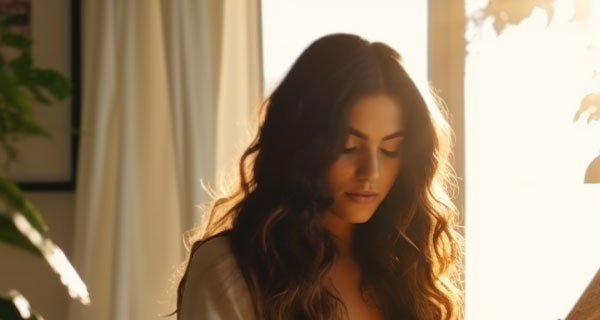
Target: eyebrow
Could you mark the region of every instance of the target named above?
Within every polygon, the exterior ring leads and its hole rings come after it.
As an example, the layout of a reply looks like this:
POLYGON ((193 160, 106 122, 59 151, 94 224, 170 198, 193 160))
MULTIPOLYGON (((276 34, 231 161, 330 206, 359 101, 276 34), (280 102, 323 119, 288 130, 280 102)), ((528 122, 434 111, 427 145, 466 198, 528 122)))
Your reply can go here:
MULTIPOLYGON (((404 137, 405 131, 401 129, 397 131, 384 137, 383 137, 382 141, 384 141, 392 139, 399 137, 404 137)), ((353 128, 349 128, 349 133, 353 135, 363 139, 368 140, 368 136, 364 133, 358 130, 353 128)))

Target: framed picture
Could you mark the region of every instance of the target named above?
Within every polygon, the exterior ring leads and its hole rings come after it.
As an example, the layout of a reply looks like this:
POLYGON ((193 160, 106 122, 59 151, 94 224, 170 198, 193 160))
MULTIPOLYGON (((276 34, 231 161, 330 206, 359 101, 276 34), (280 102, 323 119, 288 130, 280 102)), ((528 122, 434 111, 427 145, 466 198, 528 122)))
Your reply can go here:
POLYGON ((63 101, 55 101, 50 105, 33 105, 33 111, 36 120, 51 136, 50 138, 33 136, 16 137, 15 143, 17 158, 7 166, 0 166, 0 175, 5 176, 14 181, 25 191, 75 191, 78 147, 79 140, 77 135, 80 125, 80 8, 80 0, 62 0, 44 1, 22 0, 0 0, 0 13, 18 13, 25 17, 18 28, 32 38, 32 48, 33 64, 37 67, 55 70, 70 79, 72 88, 71 96, 63 101))

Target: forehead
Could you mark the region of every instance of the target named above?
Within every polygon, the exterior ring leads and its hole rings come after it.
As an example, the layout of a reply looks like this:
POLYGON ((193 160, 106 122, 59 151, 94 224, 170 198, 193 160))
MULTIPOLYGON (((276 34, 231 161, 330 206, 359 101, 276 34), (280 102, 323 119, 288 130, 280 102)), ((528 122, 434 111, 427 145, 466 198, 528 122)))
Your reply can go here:
POLYGON ((351 105, 348 111, 348 125, 353 128, 363 132, 370 136, 384 136, 399 130, 404 129, 404 125, 403 108, 396 100, 385 94, 377 94, 360 98, 351 105))

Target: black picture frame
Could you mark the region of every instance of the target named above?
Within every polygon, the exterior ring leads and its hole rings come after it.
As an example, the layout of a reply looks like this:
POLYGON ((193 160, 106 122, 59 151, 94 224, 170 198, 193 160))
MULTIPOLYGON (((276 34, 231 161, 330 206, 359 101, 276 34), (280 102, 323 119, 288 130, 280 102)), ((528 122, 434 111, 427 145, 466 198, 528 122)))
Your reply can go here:
POLYGON ((17 185, 24 191, 37 192, 71 192, 76 190, 76 177, 78 161, 79 139, 78 133, 80 128, 81 110, 81 0, 70 0, 70 50, 70 63, 72 87, 71 100, 71 119, 72 133, 70 139, 70 176, 67 180, 51 181, 30 181, 24 182, 16 181, 17 185))

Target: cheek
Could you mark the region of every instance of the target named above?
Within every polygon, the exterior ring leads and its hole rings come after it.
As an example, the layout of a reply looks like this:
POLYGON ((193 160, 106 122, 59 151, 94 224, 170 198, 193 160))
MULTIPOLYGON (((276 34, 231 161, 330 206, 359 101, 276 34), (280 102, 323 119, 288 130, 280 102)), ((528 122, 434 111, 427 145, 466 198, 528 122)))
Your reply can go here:
POLYGON ((327 183, 330 189, 333 194, 340 192, 342 188, 350 182, 353 178, 354 168, 353 164, 349 161, 342 159, 338 159, 327 171, 327 183))
POLYGON ((387 193, 396 179, 401 169, 401 159, 391 159, 382 165, 381 179, 380 183, 381 187, 385 188, 385 192, 387 193))

